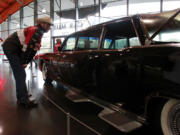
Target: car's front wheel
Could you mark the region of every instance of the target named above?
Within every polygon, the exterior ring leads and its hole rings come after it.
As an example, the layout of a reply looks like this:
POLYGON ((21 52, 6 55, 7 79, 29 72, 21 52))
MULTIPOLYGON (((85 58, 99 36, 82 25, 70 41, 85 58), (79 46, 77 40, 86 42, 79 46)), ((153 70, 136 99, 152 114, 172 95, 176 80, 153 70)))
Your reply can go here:
POLYGON ((52 81, 52 79, 50 79, 49 74, 48 68, 46 64, 47 63, 43 63, 42 70, 42 75, 43 79, 45 82, 46 83, 51 83, 52 81))
POLYGON ((161 116, 161 122, 160 120, 162 130, 164 135, 180 135, 180 100, 172 99, 171 99, 167 101, 164 105, 162 109, 161 116))

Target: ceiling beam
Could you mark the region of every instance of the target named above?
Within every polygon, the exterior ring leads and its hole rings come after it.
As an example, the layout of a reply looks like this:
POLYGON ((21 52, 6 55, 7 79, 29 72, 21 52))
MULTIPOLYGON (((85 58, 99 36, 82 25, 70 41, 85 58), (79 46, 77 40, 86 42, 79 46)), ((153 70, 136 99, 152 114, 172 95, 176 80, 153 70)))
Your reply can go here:
MULTIPOLYGON (((22 5, 22 0, 17 0, 13 0, 11 4, 4 8, 5 9, 1 12, 0 13, 0 24, 7 19, 8 16, 13 14, 20 9, 20 8, 25 6, 34 1, 35 0, 23 0, 23 4, 22 5), (18 2, 19 1, 21 2, 21 4, 18 2)), ((0 3, 1 5, 1 0, 0 3)))
POLYGON ((4 1, 0 1, 0 6, 4 8, 8 6, 10 5, 8 3, 4 1))
POLYGON ((23 6, 24 4, 24 2, 20 0, 16 0, 17 2, 23 6))

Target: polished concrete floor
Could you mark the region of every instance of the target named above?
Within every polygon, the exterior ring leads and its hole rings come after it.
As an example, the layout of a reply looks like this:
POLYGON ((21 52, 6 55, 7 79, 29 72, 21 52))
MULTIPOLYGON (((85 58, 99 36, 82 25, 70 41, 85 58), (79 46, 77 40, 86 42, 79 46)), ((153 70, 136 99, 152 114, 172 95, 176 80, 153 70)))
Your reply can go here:
MULTIPOLYGON (((63 94, 64 94, 65 90, 54 81, 53 86, 44 87, 44 82, 42 78, 41 72, 33 66, 33 68, 27 67, 26 69, 27 79, 27 84, 29 91, 32 95, 32 97, 37 99, 38 103, 38 108, 26 109, 20 107, 16 104, 16 100, 15 83, 10 66, 9 65, 8 61, 4 61, 0 58, 0 135, 68 135, 66 134, 73 135, 92 135, 96 134, 91 131, 80 124, 76 121, 67 117, 67 113, 74 109, 74 114, 81 115, 81 118, 87 117, 86 114, 90 112, 88 110, 84 111, 84 114, 79 114, 78 110, 74 104, 66 99, 63 94), (62 110, 60 110, 60 106, 62 110)), ((80 104, 78 109, 85 110, 81 107, 85 107, 87 105, 80 104)), ((98 109, 92 105, 88 105, 92 108, 89 110, 94 111, 91 109, 98 110, 98 109)), ((90 121, 95 122, 90 118, 93 116, 88 116, 87 123, 90 121)))
MULTIPOLYGON (((110 126, 106 123, 97 117, 97 114, 103 109, 91 103, 74 103, 67 99, 64 95, 67 90, 67 88, 62 87, 62 85, 54 81, 52 86, 44 86, 44 82, 42 78, 41 72, 33 66, 32 69, 28 67, 26 68, 27 78, 27 84, 30 93, 32 93, 33 98, 36 98, 38 102, 38 107, 31 109, 25 109, 21 107, 17 106, 16 101, 15 85, 11 69, 8 62, 0 59, 0 135, 94 135, 98 134, 109 135, 124 135, 124 134, 110 126), (76 119, 69 118, 67 114, 71 115, 76 119)), ((148 131, 144 128, 142 128, 130 134, 135 135, 142 135, 147 134, 148 131)))
POLYGON ((37 71, 33 74, 32 74, 31 70, 27 69, 27 85, 29 82, 29 91, 32 93, 33 97, 37 98, 39 104, 37 108, 29 109, 25 109, 21 107, 17 106, 16 102, 15 91, 15 85, 11 69, 8 62, 2 62, 1 60, 0 69, 0 135, 53 135, 60 134, 65 135, 67 131, 63 130, 66 128, 65 122, 65 117, 62 117, 62 115, 59 115, 60 113, 58 109, 50 104, 49 103, 42 95, 43 89, 43 81, 39 78, 38 77, 37 71), (37 77, 34 77, 36 73, 37 77))

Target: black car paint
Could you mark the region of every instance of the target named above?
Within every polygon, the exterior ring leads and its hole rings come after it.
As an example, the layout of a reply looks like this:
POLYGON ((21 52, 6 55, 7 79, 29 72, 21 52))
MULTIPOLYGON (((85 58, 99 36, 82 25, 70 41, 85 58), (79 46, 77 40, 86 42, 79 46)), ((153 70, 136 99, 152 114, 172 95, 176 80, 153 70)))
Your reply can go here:
MULTIPOLYGON (((125 103, 127 107, 127 109, 141 115, 147 113, 147 105, 155 98, 164 100, 172 98, 180 99, 180 43, 154 43, 145 45, 145 41, 146 35, 142 26, 139 20, 139 15, 122 19, 109 22, 98 25, 83 31, 72 34, 66 38, 66 39, 63 43, 60 53, 51 53, 40 56, 40 59, 48 64, 49 69, 53 72, 52 80, 57 80, 59 79, 63 82, 73 87, 78 89, 84 93, 100 98, 112 104, 125 103), (118 26, 118 22, 124 25, 129 21, 128 28, 132 33, 128 33, 124 27, 122 31, 119 28, 113 27, 113 32, 121 31, 123 35, 129 37, 136 35, 139 40, 139 45, 130 47, 128 43, 126 48, 116 50, 104 49, 102 47, 105 32, 109 29, 106 25, 110 24, 118 26), (78 50, 77 45, 78 36, 98 28, 102 29, 101 30, 99 45, 97 49, 82 50, 78 50), (69 37, 76 37, 76 46, 74 50, 63 50, 63 46, 65 46, 66 42, 69 37)), ((107 36, 111 37, 111 33, 107 36)))

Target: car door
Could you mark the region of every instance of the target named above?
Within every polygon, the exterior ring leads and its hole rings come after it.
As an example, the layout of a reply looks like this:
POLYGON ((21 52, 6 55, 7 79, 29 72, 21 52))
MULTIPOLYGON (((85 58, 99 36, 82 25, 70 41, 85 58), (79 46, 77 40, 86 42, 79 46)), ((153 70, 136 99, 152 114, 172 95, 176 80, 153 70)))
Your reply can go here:
MULTIPOLYGON (((75 87, 82 89, 87 89, 85 90, 92 88, 93 82, 93 74, 92 74, 94 66, 96 66, 93 64, 95 64, 93 59, 98 55, 98 49, 100 41, 100 36, 102 31, 101 28, 94 28, 96 29, 92 29, 77 33, 77 39, 76 43, 77 43, 75 50, 74 49, 71 53, 71 63, 69 60, 69 68, 68 68, 71 79, 68 83, 75 87)), ((67 58, 66 61, 67 63, 67 58)), ((70 61, 70 58, 69 59, 70 61)))
POLYGON ((126 20, 123 22, 115 22, 114 24, 110 24, 106 26, 106 34, 105 32, 103 43, 101 48, 104 50, 102 60, 104 64, 102 69, 101 70, 101 88, 103 95, 104 93, 103 98, 116 102, 126 102, 130 101, 129 98, 133 99, 135 94, 139 93, 139 91, 136 91, 136 87, 138 84, 137 77, 138 77, 140 73, 138 72, 141 66, 140 67, 139 59, 138 50, 141 46, 139 42, 139 40, 134 29, 131 21, 130 20, 126 20), (136 49, 137 51, 132 51, 136 49))
POLYGON ((67 38, 63 44, 62 48, 59 54, 57 55, 59 55, 58 64, 59 76, 62 81, 67 83, 71 83, 72 79, 73 79, 71 73, 70 68, 74 63, 73 59, 74 51, 75 47, 76 37, 77 36, 73 35, 68 37, 67 38))

